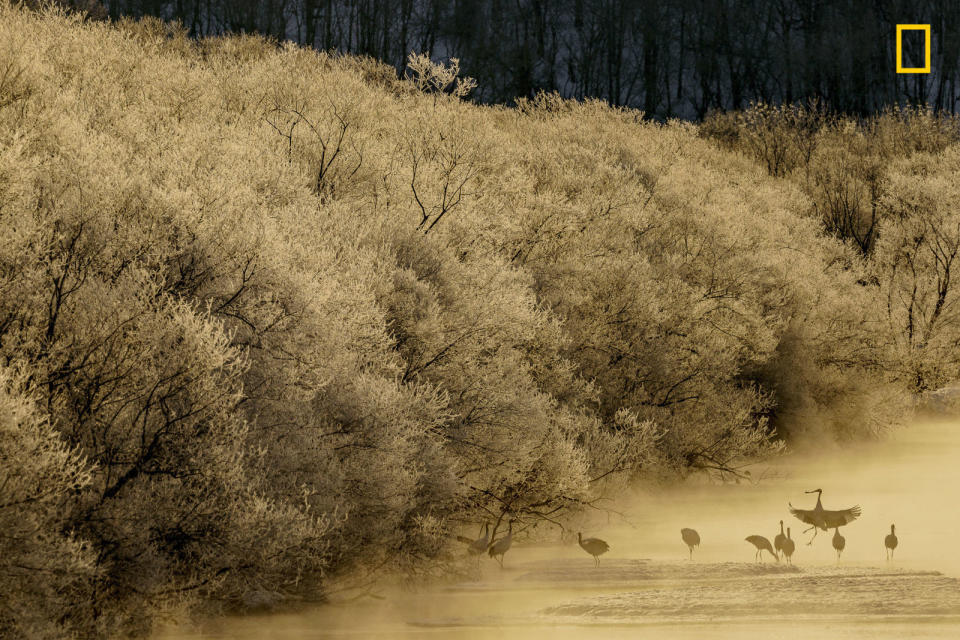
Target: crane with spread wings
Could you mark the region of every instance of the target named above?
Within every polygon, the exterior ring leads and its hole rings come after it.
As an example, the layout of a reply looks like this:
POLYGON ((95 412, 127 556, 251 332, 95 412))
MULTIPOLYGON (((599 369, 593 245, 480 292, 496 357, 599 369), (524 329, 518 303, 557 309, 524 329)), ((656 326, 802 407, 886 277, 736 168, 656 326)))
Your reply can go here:
POLYGON ((810 510, 793 508, 788 502, 790 511, 797 519, 812 526, 802 533, 814 530, 814 535, 807 544, 811 545, 820 528, 826 532, 830 528, 834 528, 847 525, 861 515, 861 510, 858 505, 842 510, 827 510, 823 508, 821 501, 822 488, 805 492, 806 493, 818 493, 816 507, 810 510))

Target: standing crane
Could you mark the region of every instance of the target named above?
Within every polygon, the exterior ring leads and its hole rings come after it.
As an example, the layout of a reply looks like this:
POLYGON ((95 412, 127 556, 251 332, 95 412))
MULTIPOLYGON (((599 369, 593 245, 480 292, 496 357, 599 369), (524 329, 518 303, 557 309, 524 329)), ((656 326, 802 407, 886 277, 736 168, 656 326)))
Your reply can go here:
POLYGON ((779 556, 782 551, 783 543, 786 539, 786 537, 784 534, 784 525, 783 520, 780 520, 780 532, 776 536, 773 543, 774 548, 778 556, 779 556))
POLYGON ((682 528, 681 531, 682 541, 688 546, 690 554, 690 558, 692 561, 692 555, 694 547, 700 545, 701 540, 699 534, 695 530, 688 528, 682 528))
POLYGON ((836 550, 837 554, 837 560, 839 564, 841 554, 845 548, 845 539, 839 532, 839 527, 835 527, 835 534, 832 539, 832 547, 836 550))
POLYGON ((885 546, 887 553, 887 561, 892 560, 894 551, 898 545, 898 539, 895 533, 895 525, 891 523, 891 532, 885 538, 885 546))
POLYGON ((457 540, 466 544, 468 544, 468 553, 471 555, 478 556, 485 551, 486 551, 489 545, 489 522, 484 522, 484 534, 479 538, 473 540, 464 536, 458 535, 457 540))
POLYGON ((821 500, 822 489, 817 489, 804 493, 818 493, 816 507, 811 510, 797 509, 788 503, 792 514, 804 523, 811 525, 804 533, 814 529, 814 535, 807 544, 811 545, 820 528, 826 532, 830 528, 845 526, 861 515, 861 510, 859 505, 841 510, 825 510, 822 505, 821 500))
POLYGON ((787 559, 788 563, 792 565, 792 556, 795 550, 795 545, 794 541, 790 538, 790 528, 787 528, 787 535, 785 539, 782 544, 782 551, 785 558, 787 559))
POLYGON ((745 540, 755 546, 757 550, 755 558, 757 562, 762 562, 762 551, 766 550, 769 554, 774 556, 775 560, 779 563, 779 557, 775 554, 772 546, 770 542, 766 537, 757 535, 750 535, 745 540))
POLYGON ((609 544, 605 541, 598 538, 582 538, 581 532, 578 532, 578 543, 580 547, 589 554, 593 556, 595 562, 595 566, 599 567, 599 556, 605 553, 609 550, 609 544))
POLYGON ((512 528, 513 520, 511 519, 508 523, 508 534, 505 536, 495 541, 489 546, 488 555, 492 558, 497 559, 502 569, 503 567, 503 559, 504 555, 510 548, 512 544, 512 528))

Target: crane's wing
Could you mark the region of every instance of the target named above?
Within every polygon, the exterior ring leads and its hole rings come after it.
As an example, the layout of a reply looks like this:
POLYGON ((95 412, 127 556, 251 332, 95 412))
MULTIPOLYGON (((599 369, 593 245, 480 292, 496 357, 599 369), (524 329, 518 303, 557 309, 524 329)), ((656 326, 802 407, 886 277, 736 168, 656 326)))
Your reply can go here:
POLYGON ((589 538, 591 539, 584 540, 584 544, 593 547, 601 553, 606 553, 609 549, 609 544, 605 541, 600 539, 594 538, 589 538))
POLYGON ((796 509, 789 505, 790 513, 803 522, 810 525, 823 527, 823 524, 820 519, 816 517, 813 510, 796 509))
POLYGON ((832 510, 824 511, 822 515, 824 522, 828 528, 843 526, 853 521, 861 515, 861 510, 859 506, 855 506, 850 508, 842 510, 832 510))
POLYGON ((471 553, 479 554, 486 550, 488 546, 488 542, 486 538, 482 538, 471 542, 470 549, 471 553))
POLYGON ((689 545, 700 545, 700 539, 699 535, 694 529, 685 528, 681 530, 682 540, 689 545))
POLYGON ((471 545, 475 542, 471 539, 461 535, 456 535, 456 539, 460 542, 471 545))

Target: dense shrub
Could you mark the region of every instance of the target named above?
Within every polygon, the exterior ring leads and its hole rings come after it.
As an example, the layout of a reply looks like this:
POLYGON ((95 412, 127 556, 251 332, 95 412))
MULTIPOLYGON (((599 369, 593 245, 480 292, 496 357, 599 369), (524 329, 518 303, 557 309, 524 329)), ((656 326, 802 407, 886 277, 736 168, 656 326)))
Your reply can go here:
POLYGON ((92 595, 90 584, 97 572, 94 550, 66 526, 68 519, 64 511, 70 504, 75 493, 90 484, 90 467, 84 459, 69 447, 45 419, 34 398, 27 394, 22 376, 7 368, 0 368, 0 518, 0 571, 3 597, 0 601, 0 632, 5 638, 34 634, 53 637, 64 636, 83 628, 89 622, 90 614, 84 605, 92 595))
POLYGON ((956 347, 960 342, 960 319, 953 310, 956 291, 954 262, 958 245, 956 211, 956 158, 960 134, 960 121, 954 114, 936 113, 928 108, 890 108, 862 122, 824 112, 815 107, 792 105, 776 107, 760 104, 742 113, 715 114, 700 126, 700 135, 714 140, 723 148, 740 151, 756 159, 771 175, 784 176, 801 187, 811 200, 810 213, 822 223, 824 230, 857 250, 864 257, 861 285, 866 286, 874 308, 863 317, 877 324, 870 338, 885 378, 917 392, 935 389, 958 378, 956 347))

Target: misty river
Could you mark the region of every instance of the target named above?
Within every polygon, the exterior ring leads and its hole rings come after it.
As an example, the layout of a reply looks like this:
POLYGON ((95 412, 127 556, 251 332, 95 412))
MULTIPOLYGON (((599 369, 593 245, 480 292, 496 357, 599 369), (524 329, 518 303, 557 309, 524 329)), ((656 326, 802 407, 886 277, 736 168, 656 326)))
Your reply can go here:
POLYGON ((381 590, 382 599, 367 598, 292 614, 219 618, 197 626, 166 629, 156 640, 355 638, 548 639, 653 637, 658 638, 960 638, 960 557, 955 532, 960 482, 960 421, 924 420, 873 444, 789 454, 753 471, 755 482, 722 485, 699 481, 626 498, 615 507, 624 517, 599 517, 584 535, 605 538, 612 546, 598 567, 576 544, 515 544, 506 555, 504 570, 485 556, 478 579, 430 588, 381 590), (829 535, 821 531, 810 547, 804 525, 789 514, 786 504, 812 509, 817 497, 803 492, 822 487, 824 507, 833 510, 860 504, 863 516, 842 529, 847 545, 839 564, 829 535), (774 539, 780 518, 792 529, 796 547, 792 567, 766 556, 763 564, 754 563, 755 548, 743 539, 754 533, 774 539), (697 529, 703 542, 690 561, 679 533, 682 526, 697 529), (895 522, 900 543, 893 561, 887 563, 883 539, 895 522))

